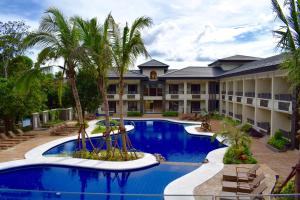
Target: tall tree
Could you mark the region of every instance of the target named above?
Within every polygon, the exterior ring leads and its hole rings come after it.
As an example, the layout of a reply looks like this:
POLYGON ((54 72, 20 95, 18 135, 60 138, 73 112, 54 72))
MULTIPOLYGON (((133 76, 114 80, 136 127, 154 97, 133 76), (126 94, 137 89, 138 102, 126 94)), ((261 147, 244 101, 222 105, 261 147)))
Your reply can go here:
POLYGON ((107 81, 108 70, 110 70, 112 66, 112 53, 111 48, 109 42, 110 34, 109 36, 109 31, 112 22, 112 18, 110 13, 105 20, 104 24, 102 25, 99 24, 96 18, 86 21, 80 18, 75 18, 75 22, 76 21, 81 31, 82 40, 84 41, 84 45, 89 51, 89 55, 92 61, 92 63, 95 67, 96 74, 97 76, 98 90, 101 95, 103 99, 103 104, 105 115, 105 121, 106 129, 105 136, 106 140, 107 156, 109 157, 111 153, 111 138, 110 133, 111 131, 109 117, 109 106, 107 96, 107 85, 108 79, 107 81))
POLYGON ((124 76, 129 67, 133 66, 138 56, 143 55, 147 58, 149 55, 144 44, 142 37, 141 32, 144 28, 152 26, 152 19, 148 17, 143 17, 136 18, 130 28, 128 24, 127 22, 125 26, 122 30, 118 24, 114 23, 112 31, 113 36, 112 39, 112 46, 114 62, 115 68, 119 76, 119 106, 120 124, 120 128, 122 140, 122 150, 125 154, 125 159, 128 159, 127 141, 127 137, 126 130, 124 124, 123 96, 124 94, 124 76))
POLYGON ((76 68, 79 67, 81 62, 87 62, 86 53, 80 42, 80 37, 79 32, 77 28, 74 23, 65 17, 58 9, 54 8, 49 8, 46 12, 41 21, 38 31, 30 34, 26 38, 24 42, 26 46, 30 46, 39 45, 43 47, 43 49, 39 55, 38 63, 42 63, 44 61, 48 59, 53 59, 64 58, 64 65, 61 67, 65 73, 71 87, 74 99, 76 105, 76 109, 80 126, 80 130, 82 149, 86 151, 86 145, 84 121, 83 117, 82 110, 75 79, 76 73, 76 68))
MULTIPOLYGON (((300 53, 299 49, 300 45, 300 23, 299 25, 300 20, 299 16, 300 10, 300 1, 290 0, 284 0, 284 7, 279 4, 277 0, 272 0, 272 6, 275 13, 278 18, 283 24, 279 30, 274 31, 275 35, 279 38, 279 43, 278 41, 277 47, 286 52, 286 57, 285 61, 282 66, 282 67, 288 71, 288 77, 294 88, 299 88, 300 84, 300 53), (285 13, 284 8, 286 8, 288 12, 285 13)), ((296 180, 295 189, 296 193, 300 193, 300 158, 296 167, 296 180)), ((296 127, 296 123, 298 123, 294 121, 297 120, 298 110, 294 107, 293 108, 294 127, 296 127)), ((293 98, 292 103, 294 106, 298 103, 297 98, 299 95, 299 89, 295 89, 297 96, 296 95, 293 98)))
POLYGON ((0 22, 0 56, 1 60, 0 61, 1 67, 0 67, 4 77, 7 78, 9 74, 8 69, 9 66, 13 67, 10 63, 12 59, 19 55, 22 55, 24 51, 22 44, 23 39, 28 35, 28 31, 29 27, 24 22, 20 21, 9 21, 7 22, 0 22))

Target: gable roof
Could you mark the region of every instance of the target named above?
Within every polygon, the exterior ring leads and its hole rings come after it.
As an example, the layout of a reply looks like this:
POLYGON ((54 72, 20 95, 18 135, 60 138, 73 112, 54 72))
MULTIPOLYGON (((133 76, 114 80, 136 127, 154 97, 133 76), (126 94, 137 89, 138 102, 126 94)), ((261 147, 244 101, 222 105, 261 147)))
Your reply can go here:
POLYGON ((220 76, 231 76, 243 74, 248 73, 255 73, 260 72, 273 70, 277 69, 279 64, 280 64, 284 61, 285 55, 286 54, 281 54, 273 56, 267 58, 251 62, 241 65, 241 66, 226 72, 220 76))
POLYGON ((159 76, 160 79, 172 79, 183 78, 187 79, 192 78, 215 78, 215 77, 220 75, 224 72, 221 68, 217 67, 211 68, 213 67, 201 67, 191 66, 189 67, 188 67, 170 72, 163 75, 159 76))
POLYGON ((154 67, 159 68, 167 68, 170 66, 166 64, 161 62, 154 59, 151 60, 137 66, 140 68, 154 67))
MULTIPOLYGON (((146 76, 142 74, 141 74, 139 70, 129 70, 124 74, 124 78, 127 79, 143 79, 148 77, 146 76)), ((116 73, 116 72, 112 70, 108 72, 108 77, 111 79, 118 79, 119 77, 118 73, 116 73)))
POLYGON ((208 65, 209 66, 211 66, 217 63, 217 62, 228 61, 238 62, 239 61, 245 61, 247 62, 254 61, 262 59, 263 58, 249 56, 241 55, 236 55, 232 56, 219 59, 208 65))

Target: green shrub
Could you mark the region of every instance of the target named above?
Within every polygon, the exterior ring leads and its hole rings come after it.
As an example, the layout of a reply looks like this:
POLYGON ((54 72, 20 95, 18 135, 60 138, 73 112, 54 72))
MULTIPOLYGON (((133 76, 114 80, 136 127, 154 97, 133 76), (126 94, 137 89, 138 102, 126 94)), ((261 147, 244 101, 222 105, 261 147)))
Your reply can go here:
POLYGON ((210 113, 210 118, 216 120, 223 120, 224 118, 224 116, 219 114, 218 112, 212 112, 214 113, 210 113))
POLYGON ((249 133, 252 127, 250 124, 246 123, 245 125, 244 123, 240 129, 242 132, 249 133))
MULTIPOLYGON (((98 125, 91 133, 91 134, 95 134, 104 133, 106 131, 106 127, 102 125, 98 125)), ((116 126, 112 126, 114 127, 111 127, 113 131, 118 129, 118 127, 116 126)))
POLYGON ((166 111, 165 113, 164 111, 162 115, 165 117, 177 117, 178 116, 178 112, 174 111, 166 111))
POLYGON ((231 119, 233 118, 226 117, 223 119, 224 123, 225 123, 232 126, 236 126, 241 124, 241 122, 237 120, 231 119))
POLYGON ((277 140, 279 140, 283 138, 283 134, 281 130, 276 130, 274 134, 274 138, 277 140))
POLYGON ((228 148, 224 156, 223 161, 224 164, 256 164, 257 162, 257 161, 253 156, 248 146, 244 146, 239 148, 238 149, 231 147, 228 148))
POLYGON ((138 117, 142 116, 142 113, 138 111, 129 111, 128 113, 127 111, 127 116, 130 117, 138 117))
POLYGON ((286 146, 288 143, 288 142, 283 136, 283 135, 282 131, 278 130, 277 130, 274 135, 275 136, 270 137, 268 141, 268 145, 269 144, 277 149, 282 150, 284 150, 286 146))
POLYGON ((59 124, 63 122, 63 120, 58 119, 54 120, 51 120, 44 124, 47 126, 51 126, 59 124))
POLYGON ((51 122, 52 121, 58 120, 59 118, 60 111, 55 109, 54 110, 50 110, 49 113, 51 122))
POLYGON ((287 143, 287 142, 286 140, 282 138, 283 139, 276 139, 274 136, 272 137, 268 140, 268 144, 269 144, 277 149, 282 150, 284 149, 287 143))
MULTIPOLYGON (((118 161, 122 161, 124 160, 124 156, 121 155, 119 150, 117 149, 116 149, 113 157, 111 153, 108 157, 107 155, 107 151, 105 150, 95 150, 91 152, 84 150, 74 152, 72 156, 75 158, 89 159, 98 160, 118 161)), ((128 153, 128 160, 135 160, 143 157, 145 155, 141 152, 136 152, 137 157, 133 156, 135 155, 131 153, 128 153)))
MULTIPOLYGON (((280 194, 294 194, 295 192, 295 182, 294 180, 290 180, 282 189, 280 192, 280 194)), ((292 200, 295 198, 293 197, 282 197, 280 199, 288 200, 292 200)))

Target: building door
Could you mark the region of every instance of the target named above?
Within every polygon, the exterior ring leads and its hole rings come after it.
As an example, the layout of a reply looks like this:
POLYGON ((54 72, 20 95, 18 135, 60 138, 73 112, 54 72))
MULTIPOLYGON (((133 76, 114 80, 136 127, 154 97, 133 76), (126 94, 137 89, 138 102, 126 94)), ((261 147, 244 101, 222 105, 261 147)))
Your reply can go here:
POLYGON ((148 100, 144 101, 144 109, 145 113, 161 113, 162 111, 162 101, 160 100, 148 100))

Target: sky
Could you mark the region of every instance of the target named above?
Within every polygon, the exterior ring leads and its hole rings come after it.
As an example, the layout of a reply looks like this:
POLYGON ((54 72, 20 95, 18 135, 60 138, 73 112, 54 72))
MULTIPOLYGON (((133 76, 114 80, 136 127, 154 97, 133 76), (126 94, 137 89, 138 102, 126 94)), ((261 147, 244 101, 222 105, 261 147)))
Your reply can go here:
MULTIPOLYGON (((153 26, 143 31, 143 37, 148 51, 152 58, 170 65, 171 68, 181 68, 189 66, 206 66, 214 60, 238 54, 259 57, 266 57, 281 53, 275 49, 276 43, 276 39, 271 31, 279 28, 279 24, 272 10, 270 0, 171 0, 112 0, 108 1, 100 0, 0 0, 0 21, 24 20, 31 28, 31 30, 37 30, 41 18, 44 14, 45 10, 50 7, 56 7, 62 11, 68 17, 78 15, 86 19, 96 17, 102 22, 110 11, 117 22, 124 25, 127 21, 130 25, 136 17, 145 16, 151 17, 153 21, 153 26)), ((29 56, 35 60, 36 56, 40 49, 35 48, 30 51, 29 56)), ((137 60, 136 65, 140 64, 149 59, 141 57, 137 60)))

